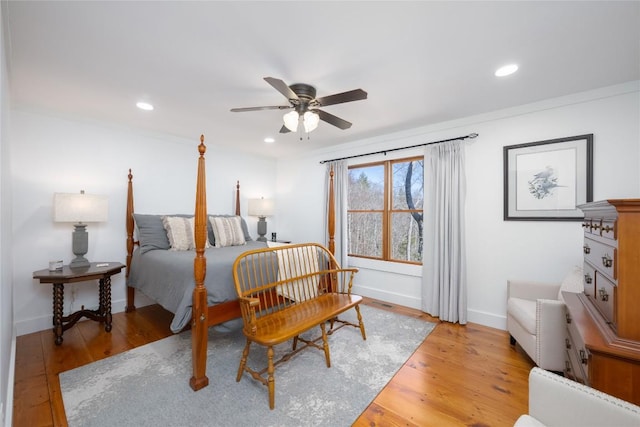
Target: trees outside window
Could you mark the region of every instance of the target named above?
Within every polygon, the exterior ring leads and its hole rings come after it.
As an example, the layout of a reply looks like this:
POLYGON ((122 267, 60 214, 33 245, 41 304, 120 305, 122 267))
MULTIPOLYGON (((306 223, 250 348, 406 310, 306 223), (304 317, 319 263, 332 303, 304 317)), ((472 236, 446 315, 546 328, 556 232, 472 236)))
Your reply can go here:
POLYGON ((411 158, 349 166, 348 197, 348 239, 349 255, 353 256, 419 264, 422 262, 423 231, 423 206, 424 196, 423 169, 424 161, 422 156, 411 158))

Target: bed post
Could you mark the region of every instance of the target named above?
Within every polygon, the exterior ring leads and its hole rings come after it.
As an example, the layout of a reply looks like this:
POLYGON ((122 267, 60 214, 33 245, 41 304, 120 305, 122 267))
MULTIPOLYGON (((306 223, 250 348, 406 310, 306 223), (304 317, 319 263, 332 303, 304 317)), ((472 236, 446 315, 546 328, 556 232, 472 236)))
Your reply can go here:
MULTIPOLYGON (((127 201, 126 214, 126 220, 125 218, 127 235, 126 245, 127 249, 126 266, 125 278, 128 279, 130 270, 132 255, 134 247, 134 221, 133 214, 134 210, 133 199, 133 189, 132 180, 133 176, 129 168, 128 179, 127 201)), ((131 312, 135 310, 135 288, 127 286, 127 300, 125 308, 125 312, 131 312)))
POLYGON ((332 255, 335 255, 335 207, 334 184, 334 174, 333 165, 331 165, 329 174, 330 176, 329 180, 328 203, 328 239, 328 248, 332 255))
MULTIPOLYGON (((334 183, 334 174, 333 163, 330 167, 329 176, 328 203, 328 216, 327 223, 329 240, 328 241, 328 249, 331 254, 335 256, 335 206, 334 183)), ((337 281, 337 274, 334 273, 330 275, 329 289, 333 291, 336 287, 337 281)), ((329 268, 333 270, 337 268, 337 267, 333 258, 330 263, 329 268)))
POLYGON ((195 287, 193 293, 192 322, 191 326, 192 336, 192 355, 193 375, 190 380, 190 386, 195 391, 207 386, 209 382, 206 373, 207 339, 208 316, 207 293, 204 283, 206 272, 205 242, 207 238, 207 223, 206 200, 205 155, 204 135, 201 135, 198 150, 200 154, 198 161, 195 211, 195 237, 196 253, 194 261, 194 271, 195 287))
POLYGON ((241 215, 240 210, 240 186, 239 181, 238 179, 236 186, 236 193, 235 202, 236 200, 235 207, 235 215, 239 216, 241 215))

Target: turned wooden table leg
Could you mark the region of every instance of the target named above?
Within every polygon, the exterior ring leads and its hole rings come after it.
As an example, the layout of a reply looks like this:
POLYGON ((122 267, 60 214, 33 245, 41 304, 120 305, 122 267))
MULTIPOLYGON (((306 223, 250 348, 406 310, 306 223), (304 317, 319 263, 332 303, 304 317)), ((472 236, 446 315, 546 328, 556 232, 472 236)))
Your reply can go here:
POLYGON ((105 319, 105 331, 110 332, 112 328, 111 298, 111 280, 109 275, 103 279, 100 280, 101 306, 101 312, 105 319))
POLYGON ((55 335, 55 344, 60 345, 63 340, 62 336, 63 334, 63 330, 62 319, 63 315, 64 285, 61 283, 53 283, 53 331, 55 335))

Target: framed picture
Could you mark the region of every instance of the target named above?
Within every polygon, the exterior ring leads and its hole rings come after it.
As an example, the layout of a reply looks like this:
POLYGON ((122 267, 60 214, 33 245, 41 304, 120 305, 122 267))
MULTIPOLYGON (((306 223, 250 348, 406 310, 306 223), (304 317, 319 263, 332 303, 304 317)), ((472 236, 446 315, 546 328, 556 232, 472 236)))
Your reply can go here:
POLYGON ((576 136, 521 144, 504 147, 504 220, 522 220, 573 221, 583 219, 583 212, 576 206, 593 200, 593 134, 576 136))

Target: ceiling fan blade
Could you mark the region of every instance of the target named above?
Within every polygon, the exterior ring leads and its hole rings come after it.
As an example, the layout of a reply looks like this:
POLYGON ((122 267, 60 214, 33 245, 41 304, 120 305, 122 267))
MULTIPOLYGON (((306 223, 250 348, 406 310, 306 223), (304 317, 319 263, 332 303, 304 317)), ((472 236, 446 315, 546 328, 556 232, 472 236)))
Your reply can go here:
POLYGON ((290 131, 287 127, 283 125, 280 130, 279 133, 289 133, 290 131))
POLYGON ((251 111, 268 110, 279 109, 277 110, 290 109, 293 107, 291 106, 262 106, 260 107, 251 107, 233 108, 229 111, 234 112, 244 112, 251 111))
POLYGON ((271 77, 264 77, 265 82, 266 81, 288 99, 293 99, 297 100, 299 99, 296 93, 283 81, 279 79, 271 77))
POLYGON ((325 106, 348 102, 360 100, 367 99, 367 92, 361 89, 353 90, 337 94, 327 96, 316 99, 320 106, 325 106))
POLYGON ((310 111, 317 113, 320 119, 343 130, 350 128, 353 124, 336 116, 321 110, 314 109, 310 111))

